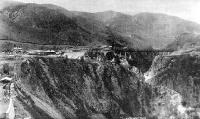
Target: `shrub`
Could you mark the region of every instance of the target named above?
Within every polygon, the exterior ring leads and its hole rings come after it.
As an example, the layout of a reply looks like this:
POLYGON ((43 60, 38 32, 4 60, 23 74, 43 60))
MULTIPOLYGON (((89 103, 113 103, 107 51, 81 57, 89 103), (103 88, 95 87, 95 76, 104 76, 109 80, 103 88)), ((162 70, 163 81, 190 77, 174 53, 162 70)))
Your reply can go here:
POLYGON ((8 74, 9 76, 10 68, 8 63, 7 63, 3 65, 3 72, 4 74, 8 74))

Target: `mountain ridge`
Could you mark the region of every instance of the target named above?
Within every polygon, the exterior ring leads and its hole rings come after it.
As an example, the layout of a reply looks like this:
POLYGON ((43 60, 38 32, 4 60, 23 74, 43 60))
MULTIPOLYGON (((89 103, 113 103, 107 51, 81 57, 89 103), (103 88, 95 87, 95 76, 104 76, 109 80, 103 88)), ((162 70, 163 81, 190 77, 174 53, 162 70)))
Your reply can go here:
POLYGON ((196 32, 200 33, 200 25, 196 23, 189 21, 184 20, 180 18, 163 14, 147 13, 139 13, 135 15, 128 15, 123 13, 112 11, 101 12, 93 13, 73 11, 66 10, 66 9, 55 5, 49 4, 38 4, 29 3, 25 4, 22 4, 6 7, 2 10, 1 16, 10 24, 1 21, 1 23, 7 25, 5 34, 3 31, 1 36, 5 36, 10 39, 25 40, 38 43, 61 45, 59 44, 70 45, 78 45, 86 46, 91 44, 114 45, 107 42, 111 40, 116 43, 124 47, 128 47, 136 49, 148 49, 152 47, 155 49, 163 49, 169 44, 176 40, 175 37, 183 33, 191 33, 196 32), (8 27, 14 27, 15 30, 12 30, 8 27), (112 33, 112 37, 108 36, 112 33))

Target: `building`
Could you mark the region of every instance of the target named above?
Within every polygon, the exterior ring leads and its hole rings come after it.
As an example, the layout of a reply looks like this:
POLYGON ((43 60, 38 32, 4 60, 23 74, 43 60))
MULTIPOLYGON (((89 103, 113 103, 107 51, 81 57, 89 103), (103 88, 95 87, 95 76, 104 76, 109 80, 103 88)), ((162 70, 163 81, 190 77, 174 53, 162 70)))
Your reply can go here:
POLYGON ((52 50, 42 51, 44 50, 30 50, 32 51, 28 51, 28 55, 43 55, 41 56, 50 55, 56 55, 56 51, 52 50))
POLYGON ((15 54, 22 54, 23 53, 23 49, 20 47, 14 47, 12 51, 14 55, 15 54))

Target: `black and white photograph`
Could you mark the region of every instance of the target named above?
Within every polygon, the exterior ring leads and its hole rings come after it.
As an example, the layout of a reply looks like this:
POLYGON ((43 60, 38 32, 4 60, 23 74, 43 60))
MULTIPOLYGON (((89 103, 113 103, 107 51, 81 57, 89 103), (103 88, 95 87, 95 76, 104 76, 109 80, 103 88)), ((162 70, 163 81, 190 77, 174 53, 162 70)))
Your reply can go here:
POLYGON ((0 119, 200 119, 200 0, 0 0, 0 119))

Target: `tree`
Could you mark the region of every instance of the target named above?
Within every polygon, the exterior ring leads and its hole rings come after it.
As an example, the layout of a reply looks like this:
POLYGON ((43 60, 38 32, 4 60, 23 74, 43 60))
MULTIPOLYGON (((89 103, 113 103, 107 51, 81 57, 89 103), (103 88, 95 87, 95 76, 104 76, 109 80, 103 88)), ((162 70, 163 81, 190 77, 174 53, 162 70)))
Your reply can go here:
POLYGON ((7 63, 3 65, 3 73, 9 75, 10 70, 9 65, 8 63, 7 63))
POLYGON ((7 42, 3 45, 2 46, 2 50, 5 52, 11 52, 13 48, 13 44, 8 42, 7 42))

